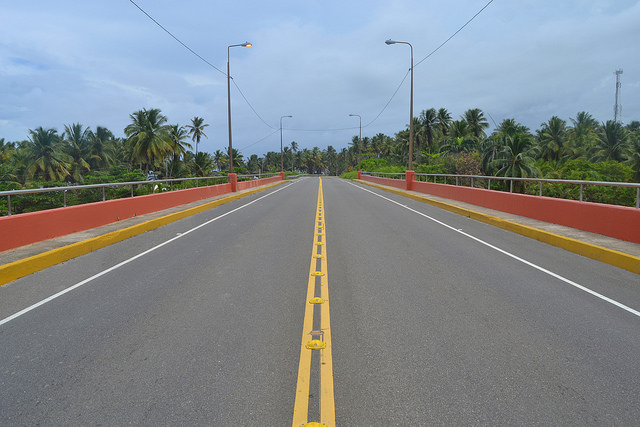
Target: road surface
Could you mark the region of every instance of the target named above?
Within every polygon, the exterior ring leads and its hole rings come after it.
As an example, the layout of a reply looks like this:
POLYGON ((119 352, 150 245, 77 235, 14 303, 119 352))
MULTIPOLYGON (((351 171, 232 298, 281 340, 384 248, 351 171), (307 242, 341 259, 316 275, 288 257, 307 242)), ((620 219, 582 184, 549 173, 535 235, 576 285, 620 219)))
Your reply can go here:
POLYGON ((293 425, 298 419, 347 426, 499 424, 580 425, 637 425, 640 418, 640 288, 639 276, 410 199, 337 178, 307 178, 287 183, 204 212, 20 279, 0 288, 0 364, 0 425, 293 425), (327 342, 329 348, 305 350, 305 341, 327 342), (309 295, 319 296, 324 285, 325 303, 309 304, 309 295), (300 415, 295 396, 307 397, 300 415), (300 367, 308 355, 310 368, 306 375, 300 367), (319 372, 329 362, 332 376, 319 372))

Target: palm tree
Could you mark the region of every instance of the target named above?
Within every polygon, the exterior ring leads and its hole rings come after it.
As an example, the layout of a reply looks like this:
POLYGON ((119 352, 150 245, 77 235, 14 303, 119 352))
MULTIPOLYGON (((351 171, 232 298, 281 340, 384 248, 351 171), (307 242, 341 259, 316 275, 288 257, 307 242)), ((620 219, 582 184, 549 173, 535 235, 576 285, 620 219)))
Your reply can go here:
POLYGON ((457 120, 452 122, 451 123, 449 129, 449 139, 456 138, 472 138, 473 136, 469 124, 464 120, 457 120))
MULTIPOLYGON (((200 152, 195 155, 193 166, 193 174, 199 177, 209 176, 210 172, 213 167, 213 162, 212 158, 210 154, 205 152, 200 152)), ((235 158, 234 161, 235 164, 235 158)))
POLYGON ((610 160, 621 161, 625 160, 625 152, 627 149, 629 138, 627 130, 617 121, 610 120, 602 124, 597 131, 596 140, 595 153, 592 158, 592 161, 606 161, 610 160))
POLYGON ((115 161, 116 156, 114 142, 114 136, 112 132, 106 128, 98 125, 95 132, 90 132, 89 138, 90 142, 90 152, 89 163, 92 170, 96 170, 105 169, 112 165, 115 161))
POLYGON ((476 146, 476 142, 474 139, 466 137, 450 137, 447 143, 443 145, 440 149, 440 153, 450 154, 454 154, 467 153, 473 151, 476 146))
POLYGON ((529 128, 515 121, 516 119, 508 118, 503 120, 499 126, 495 130, 492 136, 513 136, 520 133, 529 134, 529 128))
POLYGON ((578 155, 583 155, 590 150, 595 140, 595 135, 598 124, 597 120, 590 114, 584 111, 577 114, 575 119, 571 118, 572 125, 568 130, 568 135, 570 139, 569 144, 572 150, 577 151, 578 155))
POLYGON ((554 115, 547 123, 542 123, 541 128, 538 132, 538 139, 540 150, 540 157, 548 161, 555 161, 559 160, 563 157, 565 150, 565 146, 568 136, 566 122, 554 115))
POLYGON ((310 152, 309 161, 310 166, 313 173, 321 173, 325 169, 326 165, 326 160, 323 155, 322 151, 318 147, 314 147, 310 152))
POLYGON ((425 137, 427 142, 428 152, 431 153, 435 134, 435 130, 439 123, 438 119, 438 115, 434 107, 429 109, 422 111, 419 117, 420 126, 417 135, 420 137, 425 137))
POLYGON ((196 116, 192 120, 192 124, 187 126, 188 132, 192 137, 192 141, 196 142, 196 147, 195 152, 197 156, 198 150, 198 145, 200 142, 202 136, 207 137, 203 130, 206 127, 210 124, 204 124, 204 119, 196 116))
MULTIPOLYGON (((235 168, 239 168, 244 166, 244 157, 237 149, 233 148, 232 149, 233 166, 235 170, 235 168)), ((229 152, 227 148, 227 153, 225 156, 227 165, 229 162, 229 152)), ((278 152, 278 160, 280 159, 279 154, 278 152)), ((279 162, 278 165, 279 167, 279 162)))
POLYGON ((148 110, 144 109, 136 112, 130 115, 132 123, 126 126, 124 130, 132 149, 132 153, 135 161, 144 162, 145 166, 145 176, 149 171, 149 167, 154 165, 155 161, 163 159, 167 156, 172 153, 171 141, 168 135, 165 124, 167 120, 166 116, 162 115, 160 109, 154 109, 148 110))
POLYGON ((330 144, 327 148, 325 156, 327 161, 327 166, 330 175, 336 175, 337 173, 337 164, 338 154, 335 148, 331 145, 330 144))
POLYGON ((248 160, 247 163, 247 169, 249 173, 259 173, 260 171, 260 160, 257 154, 252 154, 248 160))
POLYGON ((220 150, 216 150, 213 155, 213 161, 215 166, 218 171, 220 171, 226 166, 225 153, 220 150))
POLYGON ((171 167, 167 176, 172 177, 174 165, 180 161, 181 156, 184 156, 188 148, 192 148, 191 144, 184 141, 188 136, 186 128, 177 124, 175 125, 170 125, 168 128, 168 136, 171 142, 172 151, 172 158, 171 167))
POLYGON ((7 142, 6 143, 4 138, 0 138, 0 164, 4 164, 6 162, 8 163, 9 159, 11 159, 15 151, 15 144, 13 143, 7 142))
POLYGON ((295 164, 295 155, 299 147, 297 142, 296 141, 292 141, 291 144, 291 171, 293 172, 295 164))
POLYGON ((439 108, 437 116, 438 125, 444 139, 446 139, 448 133, 449 127, 452 121, 452 116, 446 108, 439 108))
POLYGON ((495 164, 493 163, 496 158, 497 152, 503 149, 507 137, 514 137, 517 135, 523 135, 529 139, 533 137, 529 132, 529 128, 517 122, 515 119, 507 118, 502 121, 496 128, 490 138, 481 143, 480 152, 482 156, 481 166, 482 170, 485 175, 493 175, 495 171, 495 164))
POLYGON ((31 178, 38 177, 46 180, 59 181, 65 179, 69 174, 69 170, 72 159, 63 151, 64 147, 55 129, 45 129, 39 127, 34 130, 29 130, 30 136, 25 148, 26 152, 25 160, 27 177, 31 178))
POLYGON ((629 145, 626 155, 627 159, 625 163, 633 169, 634 173, 634 180, 640 183, 640 138, 634 138, 629 145))
POLYGON ((468 124, 470 130, 473 135, 477 140, 484 139, 486 136, 484 129, 488 128, 489 124, 483 113, 481 109, 476 108, 467 110, 462 117, 468 124))
POLYGON ((83 174, 91 170, 89 162, 91 155, 90 137, 91 133, 90 128, 85 128, 79 123, 69 125, 65 125, 65 130, 63 133, 63 140, 67 154, 71 155, 72 161, 69 169, 70 177, 74 182, 83 182, 83 174))
MULTIPOLYGON (((497 169, 496 176, 520 177, 535 177, 540 175, 540 173, 534 164, 535 150, 533 139, 530 135, 520 133, 512 136, 508 135, 503 137, 499 151, 496 154, 496 159, 492 162, 494 167, 497 169)), ((517 181, 514 185, 516 191, 520 192, 523 187, 522 182, 517 181)))

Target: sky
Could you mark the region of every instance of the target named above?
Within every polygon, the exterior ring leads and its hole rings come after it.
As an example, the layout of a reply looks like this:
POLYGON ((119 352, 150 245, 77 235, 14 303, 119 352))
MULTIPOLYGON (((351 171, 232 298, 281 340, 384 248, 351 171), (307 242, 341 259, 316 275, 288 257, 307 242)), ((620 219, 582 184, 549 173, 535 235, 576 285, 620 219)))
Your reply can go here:
POLYGON ((304 1, 136 0, 56 0, 4 1, 0 9, 0 137, 8 141, 27 140, 30 130, 40 126, 63 131, 66 124, 79 123, 92 129, 102 125, 121 138, 133 112, 158 107, 172 124, 188 125, 194 116, 203 117, 208 126, 198 151, 212 152, 228 148, 226 55, 230 58, 233 146, 246 156, 280 150, 280 121, 282 115, 282 133, 285 147, 295 140, 300 148, 344 148, 359 131, 360 115, 363 137, 382 133, 392 136, 409 125, 411 49, 407 44, 385 45, 387 39, 410 42, 414 52, 414 117, 427 108, 446 108, 456 120, 469 108, 480 108, 493 126, 510 117, 534 130, 555 115, 567 121, 586 110, 600 122, 613 119, 617 69, 622 69, 620 99, 624 124, 640 118, 640 0, 493 0, 477 17, 435 53, 429 55, 488 4, 490 0, 308 0, 304 1), (175 39, 140 11, 140 7, 175 37, 175 39), (251 48, 227 46, 251 41, 251 48))

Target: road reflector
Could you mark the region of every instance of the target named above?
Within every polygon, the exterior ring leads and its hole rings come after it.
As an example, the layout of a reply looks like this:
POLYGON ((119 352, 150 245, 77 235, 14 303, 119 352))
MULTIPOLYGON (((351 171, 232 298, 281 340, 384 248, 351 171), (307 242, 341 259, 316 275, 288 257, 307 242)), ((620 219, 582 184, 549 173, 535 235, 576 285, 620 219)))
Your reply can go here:
POLYGON ((321 304, 325 302, 325 300, 319 297, 314 297, 316 298, 312 298, 309 302, 313 304, 321 304))
POLYGON ((325 273, 320 271, 316 271, 310 274, 313 276, 324 276, 325 274, 325 273))
POLYGON ((315 244, 318 246, 323 245, 325 244, 322 242, 316 242, 315 244))
POLYGON ((311 422, 310 423, 302 424, 301 427, 326 427, 327 425, 325 423, 311 422))
POLYGON ((305 346, 306 348, 311 350, 318 349, 322 349, 326 348, 326 344, 323 342, 319 340, 313 340, 308 342, 307 342, 305 346))
POLYGON ((318 259, 322 259, 324 256, 320 254, 315 254, 313 257, 313 258, 318 259))

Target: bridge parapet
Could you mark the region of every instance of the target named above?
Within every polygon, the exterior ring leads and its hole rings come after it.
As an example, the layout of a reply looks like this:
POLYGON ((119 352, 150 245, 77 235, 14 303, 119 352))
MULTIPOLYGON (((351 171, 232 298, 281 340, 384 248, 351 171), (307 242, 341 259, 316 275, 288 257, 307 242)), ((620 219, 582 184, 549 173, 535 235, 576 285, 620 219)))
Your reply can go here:
MULTIPOLYGON (((640 209, 630 207, 522 194, 448 184, 433 183, 414 179, 416 175, 411 170, 404 174, 386 174, 362 172, 361 179, 366 181, 467 203, 483 207, 594 233, 640 244, 640 209)), ((640 184, 622 183, 606 183, 583 181, 545 180, 529 179, 532 181, 572 183, 578 185, 609 185, 635 187, 640 193, 640 184)), ((471 176, 458 176, 458 178, 498 180, 511 178, 471 176)), ((419 178, 434 175, 418 174, 419 178)), ((455 178, 455 174, 445 176, 455 178)))

